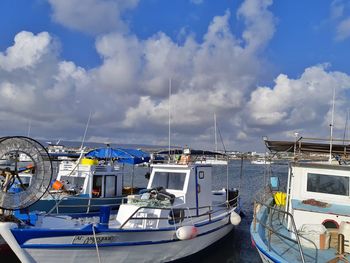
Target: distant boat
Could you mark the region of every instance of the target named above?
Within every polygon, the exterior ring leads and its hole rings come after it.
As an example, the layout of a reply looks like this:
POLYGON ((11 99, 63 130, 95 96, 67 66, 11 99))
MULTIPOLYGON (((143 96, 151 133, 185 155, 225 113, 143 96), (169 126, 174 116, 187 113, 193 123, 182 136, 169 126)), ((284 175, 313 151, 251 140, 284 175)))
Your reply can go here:
POLYGON ((80 156, 80 152, 73 150, 69 149, 65 146, 60 144, 52 144, 50 143, 47 148, 49 154, 52 159, 57 160, 64 160, 75 159, 79 157, 80 156))
POLYGON ((201 164, 219 165, 227 165, 228 163, 228 161, 223 159, 213 158, 204 158, 200 160, 198 160, 194 163, 201 164))
POLYGON ((263 165, 268 164, 272 164, 273 162, 269 160, 263 159, 254 159, 256 160, 251 160, 251 164, 263 165))

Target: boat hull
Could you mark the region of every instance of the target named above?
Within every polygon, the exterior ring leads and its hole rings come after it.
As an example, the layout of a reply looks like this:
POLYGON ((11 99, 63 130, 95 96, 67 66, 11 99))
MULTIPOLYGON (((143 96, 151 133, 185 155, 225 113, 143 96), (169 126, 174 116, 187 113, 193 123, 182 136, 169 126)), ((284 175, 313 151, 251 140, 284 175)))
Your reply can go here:
MULTIPOLYGON (((223 237, 231 231, 233 226, 231 225, 227 225, 219 230, 190 240, 178 240, 171 242, 141 245, 116 246, 106 247, 99 247, 99 255, 101 262, 113 262, 113 260, 118 259, 118 262, 164 262, 179 259, 196 253, 209 246, 223 237)), ((98 255, 95 246, 88 249, 73 250, 69 248, 63 249, 25 249, 28 254, 30 254, 35 262, 62 262, 62 258, 65 258, 65 262, 98 262, 98 255)))
POLYGON ((82 231, 69 234, 62 234, 64 230, 42 236, 32 236, 30 232, 26 233, 13 233, 17 240, 26 239, 20 245, 11 238, 7 240, 22 262, 62 262, 62 257, 67 262, 81 263, 96 262, 112 262, 118 259, 118 262, 162 262, 175 260, 190 256, 206 248, 222 238, 230 232, 234 227, 229 221, 229 216, 223 218, 210 223, 202 224, 197 226, 198 234, 195 238, 187 240, 180 240, 176 237, 176 233, 175 229, 169 228, 165 230, 143 230, 139 231, 131 230, 117 230, 111 229, 104 231, 98 230, 95 236, 89 231, 82 231), (105 239, 96 248, 95 237, 99 240, 105 239), (109 235, 114 238, 105 238, 109 235), (27 236, 32 237, 28 239, 27 236))

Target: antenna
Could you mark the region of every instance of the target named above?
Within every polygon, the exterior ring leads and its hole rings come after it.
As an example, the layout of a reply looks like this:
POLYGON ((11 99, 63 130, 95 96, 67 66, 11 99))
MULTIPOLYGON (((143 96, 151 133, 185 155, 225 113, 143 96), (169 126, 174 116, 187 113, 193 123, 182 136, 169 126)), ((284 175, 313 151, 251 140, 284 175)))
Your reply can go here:
POLYGON ((329 159, 329 163, 331 163, 332 159, 332 151, 333 135, 334 118, 335 101, 335 87, 334 85, 333 92, 333 101, 331 117, 330 132, 330 146, 329 159))
POLYGON ((215 149, 216 153, 218 151, 217 140, 217 130, 216 121, 217 123, 216 117, 216 113, 214 113, 214 131, 215 145, 215 149))
POLYGON ((349 113, 349 109, 347 109, 347 113, 345 125, 344 130, 343 141, 343 145, 345 145, 345 141, 347 138, 347 131, 348 125, 349 113))
POLYGON ((169 78, 169 100, 168 117, 168 147, 169 145, 168 151, 169 157, 169 161, 170 163, 171 147, 171 103, 170 105, 171 101, 171 87, 172 83, 171 82, 171 78, 169 78))
POLYGON ((83 137, 82 142, 80 149, 81 151, 83 148, 83 146, 87 132, 87 131, 90 121, 92 113, 92 111, 90 111, 89 116, 85 129, 83 137))
POLYGON ((30 121, 29 119, 28 124, 27 137, 31 136, 30 135, 31 127, 31 119, 30 121))

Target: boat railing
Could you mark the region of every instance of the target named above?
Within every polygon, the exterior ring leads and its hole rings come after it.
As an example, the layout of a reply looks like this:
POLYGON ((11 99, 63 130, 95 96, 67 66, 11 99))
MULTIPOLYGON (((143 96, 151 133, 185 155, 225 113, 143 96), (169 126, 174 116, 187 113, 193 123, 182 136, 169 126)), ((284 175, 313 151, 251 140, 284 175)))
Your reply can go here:
POLYGON ((297 244, 300 256, 302 262, 305 263, 305 254, 302 247, 301 243, 301 239, 304 239, 311 243, 315 248, 315 257, 308 255, 307 256, 312 258, 317 263, 318 255, 318 250, 316 244, 312 241, 300 235, 296 227, 295 221, 293 215, 287 211, 283 210, 284 206, 275 205, 273 199, 272 191, 264 189, 263 191, 257 193, 256 197, 254 199, 253 222, 253 230, 257 231, 256 227, 258 223, 259 224, 268 231, 268 239, 267 237, 268 245, 268 249, 271 250, 271 238, 273 233, 278 236, 282 239, 287 240, 296 244, 297 244), (273 216, 277 216, 276 220, 280 220, 282 224, 287 224, 288 221, 290 227, 289 231, 295 236, 295 238, 288 236, 281 233, 280 229, 275 229, 273 222, 273 216), (260 220, 257 215, 260 210, 261 212, 264 207, 268 214, 267 220, 260 220))
POLYGON ((123 197, 106 197, 102 198, 90 197, 72 196, 67 197, 69 196, 59 199, 55 199, 56 203, 46 214, 46 215, 55 214, 59 214, 60 209, 67 208, 86 208, 86 211, 83 213, 87 213, 87 214, 91 212, 92 208, 99 207, 103 205, 106 206, 110 206, 111 208, 115 208, 119 206, 121 203, 123 199, 123 197), (73 202, 77 200, 82 201, 87 203, 83 204, 77 204, 73 202), (73 201, 72 204, 64 204, 64 201, 73 201))
MULTIPOLYGON (((171 207, 161 206, 151 206, 143 205, 145 206, 140 206, 126 219, 120 227, 120 230, 131 221, 134 220, 173 220, 175 223, 176 217, 175 219, 174 211, 183 209, 184 213, 183 218, 191 219, 190 220, 193 224, 193 220, 204 217, 207 217, 210 222, 214 213, 218 213, 222 211, 227 211, 227 208, 232 209, 238 206, 239 198, 239 194, 237 196, 229 200, 225 200, 224 202, 213 205, 204 206, 200 207, 184 207, 182 203, 170 206, 171 207), (172 216, 164 217, 136 217, 139 212, 145 212, 141 210, 148 210, 146 209, 153 210, 168 210, 173 212, 172 216), (201 213, 190 213, 193 211, 201 211, 201 213), (233 201, 236 205, 231 205, 233 201), (218 207, 218 209, 213 209, 214 207, 218 207), (187 210, 187 215, 185 212, 187 210), (203 209, 205 210, 203 213, 203 209)), ((176 228, 176 224, 174 223, 175 228, 176 228)))

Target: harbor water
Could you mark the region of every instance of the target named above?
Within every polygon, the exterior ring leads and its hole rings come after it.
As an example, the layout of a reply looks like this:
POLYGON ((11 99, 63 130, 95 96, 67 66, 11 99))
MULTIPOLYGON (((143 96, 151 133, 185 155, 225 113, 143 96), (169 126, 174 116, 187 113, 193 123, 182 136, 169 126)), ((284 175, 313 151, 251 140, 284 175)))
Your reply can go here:
MULTIPOLYGON (((175 262, 177 263, 194 262, 209 263, 216 262, 231 263, 242 262, 253 263, 261 262, 257 252, 253 246, 250 237, 249 229, 253 216, 253 200, 254 195, 266 182, 270 170, 274 176, 278 176, 282 184, 285 184, 288 167, 286 164, 273 164, 270 169, 264 165, 255 165, 246 160, 231 160, 228 166, 213 166, 213 189, 217 189, 226 188, 227 182, 230 189, 235 188, 240 190, 241 203, 243 215, 240 225, 236 226, 231 233, 205 250, 198 253, 190 257, 175 262)), ((149 167, 138 167, 132 168, 125 165, 126 175, 124 181, 124 185, 131 185, 139 187, 145 187, 148 181, 144 175, 149 171, 149 167)), ((13 262, 19 262, 15 255, 8 251, 0 251, 0 256, 6 263, 13 262)))

